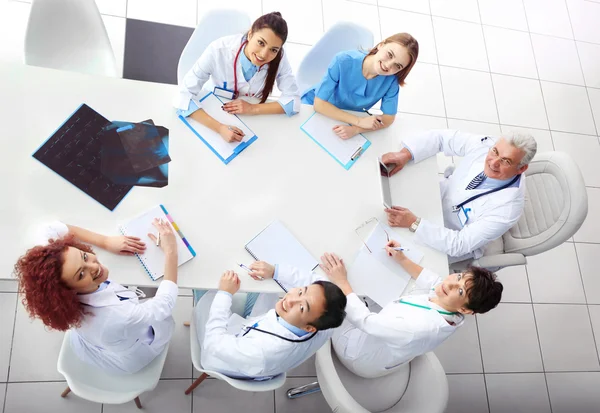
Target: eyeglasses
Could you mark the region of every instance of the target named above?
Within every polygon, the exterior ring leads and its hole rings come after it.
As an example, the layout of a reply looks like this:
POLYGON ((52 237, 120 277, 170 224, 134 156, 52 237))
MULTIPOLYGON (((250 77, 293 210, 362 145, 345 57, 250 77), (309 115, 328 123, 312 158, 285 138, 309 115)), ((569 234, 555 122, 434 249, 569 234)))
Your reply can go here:
MULTIPOLYGON (((371 226, 375 227, 380 224, 379 223, 378 218, 374 217, 364 222, 358 227, 355 230, 355 232, 365 247, 368 251, 368 252, 372 254, 372 250, 369 247, 365 242, 363 238, 359 232, 368 228, 371 226)), ((382 230, 385 232, 387 241, 389 244, 390 238, 388 233, 382 226, 382 230)))
POLYGON ((491 147, 493 148, 490 148, 489 153, 494 159, 496 159, 500 158, 500 161, 503 166, 508 167, 512 166, 513 165, 513 161, 508 158, 500 157, 498 151, 495 147, 491 147))

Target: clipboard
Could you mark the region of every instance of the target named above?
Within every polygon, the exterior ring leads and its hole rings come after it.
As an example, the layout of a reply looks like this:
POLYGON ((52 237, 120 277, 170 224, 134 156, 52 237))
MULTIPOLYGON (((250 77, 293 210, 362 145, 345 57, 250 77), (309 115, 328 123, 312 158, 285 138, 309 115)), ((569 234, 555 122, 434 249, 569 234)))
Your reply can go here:
POLYGON ((345 140, 338 137, 332 130, 333 127, 340 124, 338 120, 331 119, 321 114, 315 112, 301 125, 300 129, 305 133, 317 144, 348 171, 372 143, 363 135, 359 134, 349 139, 345 140))
POLYGON ((197 136, 201 139, 204 143, 223 163, 228 164, 245 149, 257 140, 257 136, 238 116, 230 114, 222 110, 223 101, 212 92, 208 92, 199 102, 205 104, 199 105, 193 100, 190 101, 188 110, 178 110, 177 114, 180 120, 197 136), (187 118, 192 113, 201 107, 212 117, 222 123, 236 126, 245 132, 244 141, 231 143, 225 142, 219 134, 211 130, 198 122, 187 118))

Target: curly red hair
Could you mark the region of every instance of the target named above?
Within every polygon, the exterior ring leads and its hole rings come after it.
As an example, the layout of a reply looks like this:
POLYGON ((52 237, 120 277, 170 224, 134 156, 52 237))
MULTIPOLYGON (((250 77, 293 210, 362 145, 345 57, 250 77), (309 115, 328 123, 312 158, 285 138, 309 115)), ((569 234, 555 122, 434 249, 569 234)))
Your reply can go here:
POLYGON ((77 297, 77 293, 66 285, 61 279, 61 274, 67 248, 72 247, 93 254, 92 248, 70 235, 56 240, 50 240, 48 245, 34 247, 28 250, 24 256, 20 257, 14 267, 15 273, 19 280, 19 291, 24 298, 22 302, 32 318, 38 317, 49 328, 62 331, 79 326, 85 314, 84 308, 77 297))

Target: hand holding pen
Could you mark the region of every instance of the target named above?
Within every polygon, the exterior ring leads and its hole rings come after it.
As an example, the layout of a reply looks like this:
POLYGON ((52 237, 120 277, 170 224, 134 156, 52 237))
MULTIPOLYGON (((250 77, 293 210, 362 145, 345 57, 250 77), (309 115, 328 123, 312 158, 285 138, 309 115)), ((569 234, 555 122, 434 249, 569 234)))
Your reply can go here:
POLYGON ((237 264, 242 268, 246 270, 250 276, 256 280, 263 280, 267 278, 273 278, 275 270, 275 266, 263 261, 257 261, 253 263, 248 267, 242 264, 237 264))
POLYGON ((241 142, 244 137, 244 132, 240 129, 234 126, 221 124, 218 129, 218 132, 225 141, 230 143, 235 142, 241 142))
POLYGON ((389 240, 391 241, 388 241, 385 248, 389 256, 394 258, 395 261, 400 262, 407 258, 404 254, 403 251, 408 251, 408 249, 402 248, 399 242, 394 240, 389 240))
POLYGON ((363 129, 372 130, 376 130, 382 128, 384 125, 381 115, 372 115, 367 109, 363 108, 363 111, 370 116, 364 117, 359 117, 356 126, 357 126, 363 129))

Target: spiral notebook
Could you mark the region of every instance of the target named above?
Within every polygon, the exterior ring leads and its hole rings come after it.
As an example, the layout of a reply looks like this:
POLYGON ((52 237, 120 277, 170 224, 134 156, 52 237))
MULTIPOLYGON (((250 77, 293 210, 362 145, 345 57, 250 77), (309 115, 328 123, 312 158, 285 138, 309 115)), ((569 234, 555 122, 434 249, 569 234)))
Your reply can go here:
POLYGON ((171 216, 163 205, 157 205, 157 206, 119 227, 119 229, 123 235, 133 236, 138 237, 146 242, 146 251, 142 254, 135 254, 151 279, 156 280, 164 276, 165 257, 161 248, 151 241, 148 240, 148 233, 157 233, 157 229, 152 224, 155 218, 161 218, 169 222, 175 233, 178 247, 178 267, 195 257, 196 253, 171 216))

